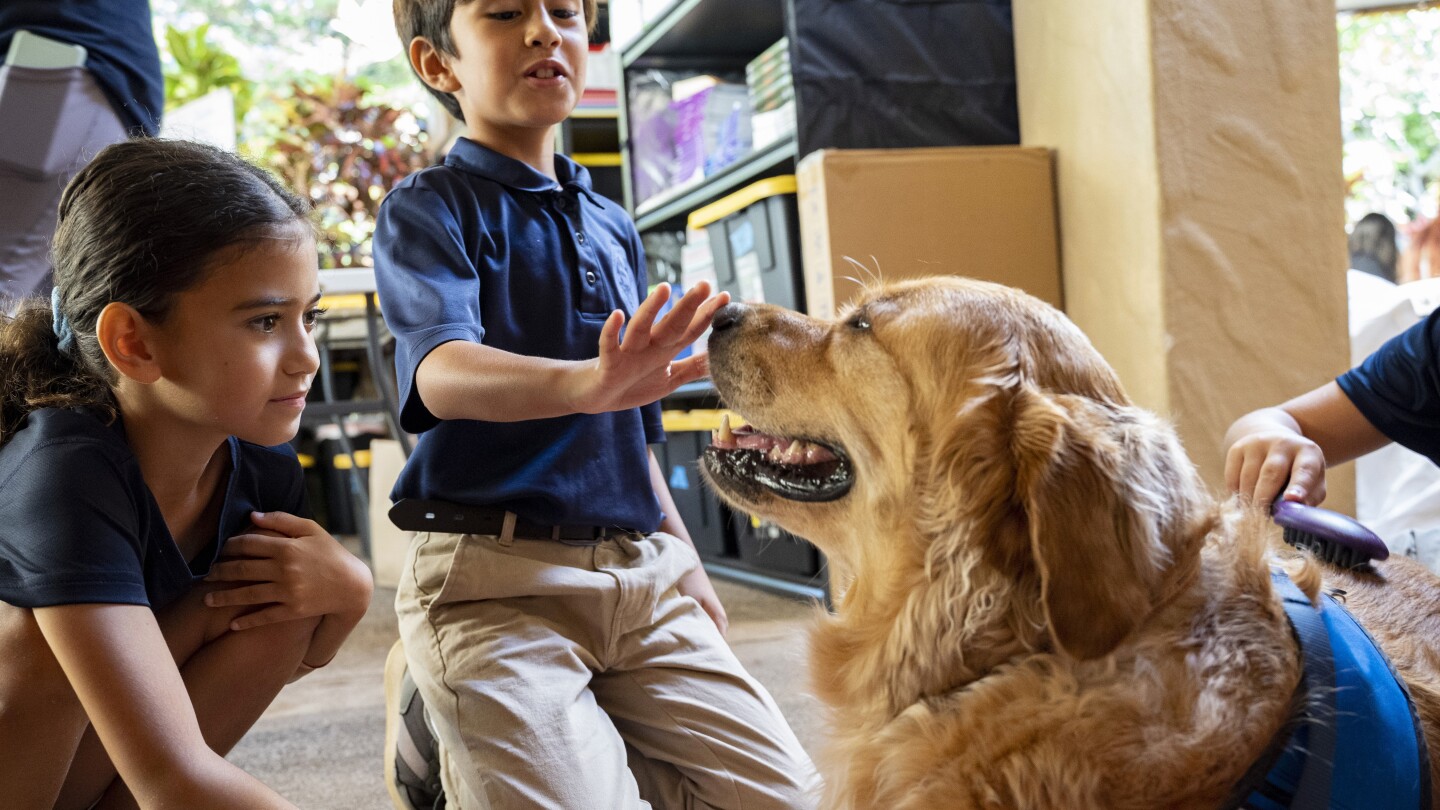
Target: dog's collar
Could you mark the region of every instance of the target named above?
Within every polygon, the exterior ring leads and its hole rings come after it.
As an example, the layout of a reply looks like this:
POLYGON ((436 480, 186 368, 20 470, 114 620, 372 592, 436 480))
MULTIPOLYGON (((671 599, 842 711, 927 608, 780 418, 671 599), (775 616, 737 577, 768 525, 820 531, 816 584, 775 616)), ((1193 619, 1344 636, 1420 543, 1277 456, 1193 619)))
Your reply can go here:
POLYGON ((1342 606, 1327 594, 1316 607, 1281 570, 1271 576, 1302 654, 1303 672, 1294 697, 1290 719, 1276 732, 1266 750, 1235 787, 1225 807, 1255 810, 1380 807, 1400 809, 1430 807, 1429 761, 1423 732, 1406 688, 1376 644, 1342 606))

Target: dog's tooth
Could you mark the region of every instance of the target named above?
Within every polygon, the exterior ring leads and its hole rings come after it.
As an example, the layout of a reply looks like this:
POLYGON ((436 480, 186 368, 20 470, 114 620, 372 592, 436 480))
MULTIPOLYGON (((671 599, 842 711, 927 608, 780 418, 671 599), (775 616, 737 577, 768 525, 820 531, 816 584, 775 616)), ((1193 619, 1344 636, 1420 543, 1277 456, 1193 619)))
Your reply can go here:
POLYGON ((823 461, 829 461, 835 458, 834 454, 826 448, 820 445, 811 443, 807 446, 805 454, 805 463, 811 464, 823 461))
POLYGON ((789 464, 798 464, 803 462, 805 453, 804 447, 805 443, 795 438, 784 452, 784 461, 789 464))
POLYGON ((733 445, 735 437, 730 425, 729 414, 723 416, 719 432, 719 439, 727 446, 733 445))
POLYGON ((767 458, 772 462, 779 463, 783 463, 784 457, 784 453, 778 445, 772 445, 767 454, 767 458))

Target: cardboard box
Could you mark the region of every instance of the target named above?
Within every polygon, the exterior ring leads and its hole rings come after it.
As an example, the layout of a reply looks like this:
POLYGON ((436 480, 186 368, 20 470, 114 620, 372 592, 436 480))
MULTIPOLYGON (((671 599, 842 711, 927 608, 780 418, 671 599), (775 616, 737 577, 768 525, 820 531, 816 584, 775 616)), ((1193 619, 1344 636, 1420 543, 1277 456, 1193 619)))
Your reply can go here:
POLYGON ((873 274, 886 281, 941 274, 961 275, 1016 286, 1058 307, 1063 306, 1052 155, 1048 149, 1023 147, 946 147, 885 150, 822 150, 806 156, 798 166, 798 198, 807 313, 829 319, 862 289, 846 276, 868 281, 873 274))

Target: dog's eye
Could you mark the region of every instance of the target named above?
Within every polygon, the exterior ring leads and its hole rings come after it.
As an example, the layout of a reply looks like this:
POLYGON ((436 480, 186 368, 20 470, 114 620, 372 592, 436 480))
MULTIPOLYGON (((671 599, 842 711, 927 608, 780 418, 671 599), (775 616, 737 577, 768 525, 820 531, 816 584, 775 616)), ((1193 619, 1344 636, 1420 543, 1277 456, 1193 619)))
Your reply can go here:
POLYGON ((858 330, 868 330, 872 327, 868 316, 863 312, 857 312, 848 319, 847 325, 853 329, 858 330))

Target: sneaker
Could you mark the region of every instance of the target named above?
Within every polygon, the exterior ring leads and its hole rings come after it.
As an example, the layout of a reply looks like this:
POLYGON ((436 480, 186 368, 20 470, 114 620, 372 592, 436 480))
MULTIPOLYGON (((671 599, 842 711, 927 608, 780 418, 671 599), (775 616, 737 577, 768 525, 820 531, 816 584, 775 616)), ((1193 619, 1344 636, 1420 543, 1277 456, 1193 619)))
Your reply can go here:
POLYGON ((409 674, 402 645, 397 640, 387 657, 384 674, 386 723, 384 757, 384 780, 395 810, 444 810, 446 804, 440 776, 439 745, 422 699, 409 674))

